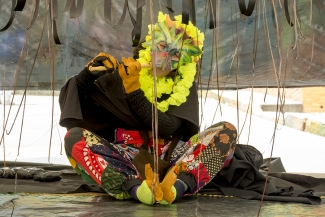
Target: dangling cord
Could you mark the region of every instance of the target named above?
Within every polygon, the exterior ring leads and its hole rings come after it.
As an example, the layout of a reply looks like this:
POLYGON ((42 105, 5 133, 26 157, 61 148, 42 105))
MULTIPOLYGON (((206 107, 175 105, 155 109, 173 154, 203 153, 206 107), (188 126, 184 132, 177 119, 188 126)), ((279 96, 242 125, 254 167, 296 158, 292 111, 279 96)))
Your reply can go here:
POLYGON ((310 68, 312 63, 313 63, 314 49, 314 38, 315 30, 313 26, 313 12, 312 14, 313 6, 313 2, 314 1, 310 0, 310 17, 309 26, 313 27, 312 28, 312 45, 311 54, 311 58, 309 66, 305 72, 300 76, 298 80, 301 81, 301 79, 307 72, 310 68))
MULTIPOLYGON (((237 18, 235 24, 236 42, 236 48, 233 60, 236 56, 236 63, 235 67, 236 75, 236 96, 237 120, 237 128, 239 131, 239 119, 240 121, 239 112, 239 98, 238 81, 238 74, 239 60, 237 51, 239 43, 238 40, 238 20, 237 18)), ((232 4, 230 1, 231 13, 231 23, 233 22, 232 19, 233 15, 232 10, 232 4)), ((234 7, 236 8, 235 14, 238 14, 238 7, 234 7)), ((238 134, 237 137, 236 142, 238 141, 240 136, 238 134)), ((234 32, 232 27, 232 37, 234 36, 234 32)), ((234 37, 233 40, 234 41, 235 41, 234 37)))
MULTIPOLYGON (((297 45, 298 38, 297 27, 297 17, 296 4, 296 0, 293 0, 293 7, 294 19, 294 23, 295 37, 295 41, 294 45, 292 49, 296 49, 297 45)), ((298 49, 297 50, 299 53, 298 49)))
MULTIPOLYGON (((266 10, 265 3, 264 1, 263 10, 264 29, 265 38, 267 39, 267 40, 269 47, 270 54, 272 59, 272 62, 274 70, 275 76, 277 83, 277 87, 279 88, 282 86, 280 82, 280 79, 277 72, 276 73, 276 68, 273 54, 272 50, 271 46, 272 47, 270 40, 269 32, 268 27, 268 22, 266 14, 266 10)), ((279 31, 279 28, 277 16, 277 12, 275 6, 274 0, 272 1, 273 7, 271 8, 273 8, 275 16, 275 26, 277 31, 279 31)), ((277 127, 277 123, 279 122, 276 122, 273 135, 271 139, 270 144, 274 144, 275 132, 277 127)), ((278 115, 277 111, 276 114, 276 120, 278 116, 278 115)), ((265 152, 264 150, 263 154, 265 152)), ((281 59, 280 61, 282 61, 281 59)))
MULTIPOLYGON (((245 115, 244 121, 242 127, 239 127, 239 103, 238 105, 239 99, 238 83, 238 67, 239 65, 238 58, 237 56, 236 73, 236 81, 237 89, 236 93, 237 101, 237 122, 238 128, 237 128, 239 132, 237 137, 237 141, 238 141, 243 131, 246 124, 247 118, 248 118, 248 114, 252 114, 252 109, 249 113, 250 108, 252 107, 253 97, 253 88, 250 96, 249 103, 245 115)), ((237 21, 239 19, 236 19, 236 32, 238 36, 238 31, 237 26, 238 28, 237 21)), ((254 37, 255 39, 255 35, 256 31, 254 31, 254 37)), ((237 39, 237 47, 238 45, 238 37, 237 39)), ((238 13, 237 9, 236 11, 236 15, 238 13)), ((256 25, 256 20, 255 22, 255 27, 256 25)), ((250 126, 249 129, 250 131, 250 126)), ((255 41, 254 42, 255 44, 255 41)), ((254 65, 253 66, 254 68, 254 65)))
MULTIPOLYGON (((201 104, 201 115, 199 127, 198 131, 198 135, 200 134, 202 126, 203 117, 204 117, 203 113, 204 109, 203 111, 202 91, 202 80, 201 73, 202 69, 201 65, 203 57, 204 54, 202 54, 201 58, 198 62, 197 68, 198 66, 199 70, 197 70, 197 72, 198 88, 201 84, 200 98, 201 104)), ((208 3, 209 1, 211 5, 211 0, 207 0, 204 12, 205 10, 205 23, 204 34, 206 34, 207 27, 208 7, 209 9, 208 3)), ((198 193, 196 193, 196 209, 195 207, 196 216, 200 216, 199 211, 198 193)), ((207 94, 206 94, 204 104, 206 103, 207 94)), ((207 93, 209 90, 208 86, 206 92, 207 93)), ((201 156, 199 156, 199 160, 201 160, 201 156)), ((198 185, 198 181, 197 182, 196 184, 198 185)), ((185 156, 186 152, 185 154, 182 156, 185 156)), ((204 130, 206 127, 205 125, 204 130)), ((198 41, 198 36, 197 38, 198 41)), ((209 87, 209 82, 208 85, 209 87)), ((198 31, 197 34, 198 35, 198 31)), ((198 180, 200 179, 196 179, 198 180)), ((199 168, 198 169, 199 171, 199 168)))
MULTIPOLYGON (((218 64, 219 50, 220 32, 220 29, 219 28, 218 31, 216 37, 216 58, 215 62, 216 66, 216 76, 217 82, 216 80, 217 86, 218 102, 218 104, 217 109, 219 106, 220 111, 220 115, 222 116, 221 101, 221 97, 219 93, 219 68, 218 64)), ((218 0, 218 12, 217 10, 218 18, 218 22, 217 26, 218 28, 220 27, 220 0, 218 0)))
MULTIPOLYGON (((202 69, 202 61, 204 54, 204 52, 201 56, 200 60, 198 61, 199 65, 199 69, 197 71, 197 84, 198 84, 197 88, 200 89, 200 99, 201 113, 200 117, 199 130, 202 128, 202 124, 204 117, 204 109, 202 108, 206 107, 203 105, 203 93, 202 76, 201 77, 202 69)), ((204 13, 205 14, 204 23, 205 23, 204 30, 204 35, 206 35, 207 25, 208 9, 208 5, 206 1, 204 13)), ((208 88, 205 90, 208 91, 208 88)), ((210 0, 206 0, 208 1, 210 0)))
MULTIPOLYGON (((158 155, 158 120, 157 99, 157 89, 156 78, 157 80, 156 73, 156 69, 155 64, 151 64, 153 65, 152 71, 153 69, 154 85, 153 91, 154 91, 153 95, 154 99, 153 98, 152 117, 153 117, 152 124, 152 136, 153 144, 154 164, 154 173, 155 175, 153 181, 153 186, 149 186, 151 189, 153 193, 153 200, 155 200, 156 192, 156 185, 159 185, 159 180, 158 173, 159 175, 158 167, 159 169, 158 160, 159 156, 158 155)), ((150 0, 150 8, 151 30, 151 34, 153 39, 156 37, 155 36, 155 31, 153 27, 155 22, 154 21, 153 4, 153 0, 150 0)), ((152 63, 155 63, 156 56, 152 54, 152 63)), ((155 46, 154 42, 156 41, 152 40, 152 48, 152 52, 155 46)))
MULTIPOLYGON (((18 147, 17 153, 15 161, 15 166, 16 168, 16 163, 19 155, 20 153, 21 140, 22 136, 23 129, 24 123, 24 119, 26 104, 26 97, 27 99, 26 95, 24 98, 23 107, 22 116, 20 132, 19 138, 18 147)), ((28 49, 25 56, 25 64, 26 70, 25 83, 27 83, 27 61, 28 49)), ((17 182, 17 172, 15 175, 15 191, 14 191, 16 194, 17 182)))
POLYGON ((252 94, 250 106, 250 114, 249 127, 248 132, 247 145, 249 144, 249 140, 251 131, 252 118, 253 114, 253 95, 254 89, 255 73, 256 57, 258 45, 258 32, 260 24, 260 18, 259 1, 256 1, 256 7, 254 27, 254 41, 253 54, 252 81, 252 90, 251 94, 252 94))
MULTIPOLYGON (((218 104, 215 110, 213 118, 210 127, 214 122, 214 121, 218 108, 220 108, 220 114, 222 118, 221 100, 223 93, 223 92, 228 81, 228 75, 225 82, 224 83, 223 87, 221 91, 221 93, 219 93, 219 69, 218 65, 219 49, 219 45, 220 33, 221 29, 219 28, 217 36, 216 53, 216 62, 217 80, 217 86, 218 94, 217 92, 218 98, 218 104)), ((218 1, 218 27, 220 27, 220 1, 218 1)), ((232 66, 233 60, 232 61, 232 62, 229 69, 230 70, 232 66)), ((235 53, 236 53, 237 49, 236 49, 235 53)), ((234 60, 235 54, 234 57, 233 58, 234 60)))
MULTIPOLYGON (((5 132, 8 119, 5 122, 6 118, 6 85, 7 87, 6 80, 7 60, 5 60, 3 68, 4 68, 3 73, 3 88, 4 86, 3 93, 3 112, 4 110, 3 117, 3 132, 2 136, 0 140, 0 147, 3 139, 3 149, 4 157, 3 155, 4 163, 4 167, 6 167, 6 152, 5 145, 4 132, 5 132)), ((4 34, 7 34, 6 40, 8 44, 8 42, 10 29, 4 34)), ((10 108, 9 111, 8 116, 10 113, 10 108)), ((1 102, 1 98, 0 100, 1 102)))
MULTIPOLYGON (((219 91, 219 81, 218 76, 219 74, 218 65, 219 41, 221 28, 219 28, 217 36, 216 60, 217 76, 217 84, 218 94, 217 92, 218 98, 218 104, 215 110, 210 126, 214 123, 215 118, 219 107, 220 107, 220 114, 222 118, 221 100, 225 87, 228 81, 229 76, 227 76, 220 94, 219 91)), ((220 27, 220 0, 218 3, 218 13, 217 11, 218 17, 218 27, 220 27)), ((235 50, 235 54, 233 56, 232 61, 229 68, 229 72, 232 67, 233 62, 235 57, 237 53, 238 43, 237 46, 235 50)), ((230 2, 231 10, 232 12, 232 5, 230 2)))
MULTIPOLYGON (((25 56, 25 87, 29 86, 28 85, 27 83, 28 65, 27 67, 28 59, 28 52, 29 48, 28 46, 26 50, 26 46, 28 45, 28 39, 29 41, 28 35, 29 37, 29 32, 27 29, 24 46, 22 51, 20 60, 22 60, 25 56)), ((23 98, 24 102, 23 103, 23 111, 21 123, 19 139, 18 146, 17 155, 15 161, 15 166, 16 168, 16 164, 20 151, 21 141, 23 128, 24 124, 24 119, 26 104, 26 95, 24 95, 23 98)), ((15 188, 14 192, 16 193, 17 185, 17 172, 15 175, 15 188)), ((32 10, 30 10, 30 17, 31 15, 30 24, 32 21, 32 16, 33 18, 32 10)), ((20 70, 22 66, 22 64, 21 64, 19 69, 19 73, 20 75, 20 70)), ((11 105, 12 107, 13 101, 13 100, 12 100, 11 105)), ((17 112, 16 117, 17 119, 18 113, 18 112, 17 112)), ((18 81, 18 77, 19 77, 18 75, 17 79, 18 81)), ((21 107, 21 103, 22 103, 21 101, 20 105, 21 107)), ((20 61, 21 63, 23 62, 21 61, 20 61)), ((14 123, 12 126, 13 127, 14 123)), ((16 84, 17 86, 17 83, 16 84)))
MULTIPOLYGON (((16 163, 16 162, 20 153, 20 149, 21 143, 22 134, 24 122, 25 109, 26 103, 26 97, 27 99, 26 95, 24 98, 23 107, 22 115, 21 126, 19 139, 18 146, 17 155, 15 161, 15 165, 16 163)), ((25 79, 25 84, 27 87, 27 78, 28 70, 27 66, 28 58, 27 59, 28 53, 28 49, 29 49, 28 47, 26 52, 25 59, 26 74, 25 79)), ((28 43, 27 39, 26 42, 28 43)))
MULTIPOLYGON (((211 11, 209 11, 212 15, 212 19, 214 26, 213 25, 212 36, 212 48, 214 48, 215 44, 216 36, 215 30, 216 31, 215 21, 216 19, 215 14, 215 10, 213 7, 212 0, 207 0, 206 4, 209 6, 206 6, 206 10, 211 9, 211 11)), ((211 79, 213 84, 213 55, 214 53, 212 51, 212 54, 210 62, 210 71, 209 75, 207 88, 204 101, 204 106, 206 103, 206 101, 208 97, 208 94, 211 81, 211 79)), ((218 101, 220 101, 219 98, 219 86, 218 89, 218 94, 217 92, 218 97, 218 101)), ((206 129, 207 127, 207 123, 204 124, 206 125, 202 128, 206 129)), ((203 111, 203 110, 204 109, 200 110, 203 111)), ((213 49, 211 50, 213 51, 213 49)), ((204 107, 206 107, 205 105, 204 107)), ((217 66, 217 63, 216 64, 217 66)), ((217 85, 218 87, 218 84, 217 85)))
MULTIPOLYGON (((10 104, 9 110, 5 124, 5 128, 7 128, 8 120, 9 119, 11 110, 13 105, 14 97, 16 94, 18 80, 20 73, 20 72, 22 65, 23 57, 25 53, 26 48, 26 44, 28 36, 28 31, 27 31, 24 44, 22 49, 18 63, 17 70, 16 68, 15 74, 13 78, 10 86, 12 87, 14 78, 16 77, 16 81, 13 92, 12 97, 10 104)), ((18 116, 22 103, 24 99, 25 95, 23 95, 23 97, 20 103, 19 107, 17 111, 11 127, 10 128, 8 132, 8 130, 4 131, 0 140, 0 145, 1 143, 1 142, 4 137, 4 133, 5 131, 8 136, 10 134, 12 130, 18 116)), ((26 86, 25 88, 27 88, 26 86)))
MULTIPOLYGON (((278 73, 277 74, 276 69, 273 54, 271 47, 271 45, 268 28, 268 24, 266 14, 265 0, 264 2, 263 9, 263 17, 264 23, 265 33, 269 46, 270 53, 272 58, 272 61, 276 78, 278 90, 281 87, 280 80, 278 73)), ((264 198, 265 193, 268 180, 269 172, 269 170, 268 170, 266 174, 266 178, 263 191, 262 197, 260 202, 260 206, 258 212, 258 216, 259 216, 264 198)), ((278 17, 276 8, 274 0, 272 0, 273 8, 275 16, 275 22, 276 26, 277 36, 279 36, 279 27, 277 17, 278 17)), ((273 132, 272 142, 272 146, 270 156, 270 160, 272 157, 274 147, 275 135, 275 134, 278 122, 275 122, 274 133, 273 132)), ((270 162, 272 161, 269 161, 268 166, 268 168, 270 168, 270 162)), ((277 109, 276 115, 278 115, 278 111, 277 109)), ((278 39, 278 43, 280 43, 279 38, 278 39)), ((278 45, 278 49, 280 49, 279 47, 278 45)), ((279 60, 282 61, 282 59, 279 60)))
MULTIPOLYGON (((238 41, 238 37, 236 37, 236 41, 235 45, 236 45, 234 56, 230 67, 229 70, 231 69, 235 56, 236 58, 236 63, 235 67, 236 73, 236 95, 237 103, 236 101, 237 113, 237 128, 239 132, 237 136, 236 142, 238 142, 239 139, 244 128, 245 127, 249 112, 250 106, 247 107, 246 113, 242 127, 238 126, 240 125, 239 120, 240 120, 239 109, 239 99, 238 80, 238 70, 239 66, 238 49, 239 42, 238 41)), ((237 36, 238 34, 238 24, 237 20, 239 19, 236 19, 235 26, 235 30, 237 36)), ((253 94, 251 94, 249 102, 249 105, 252 105, 253 98, 253 94)), ((236 11, 235 10, 235 14, 238 14, 238 7, 235 7, 236 11)), ((232 5, 230 2, 231 10, 232 12, 232 5)), ((255 39, 255 36, 256 30, 254 33, 254 37, 255 39)), ((255 22, 255 29, 256 27, 256 20, 255 22)), ((254 39, 254 45, 255 43, 256 45, 255 41, 254 39)), ((233 40, 234 41, 235 41, 234 37, 233 40)), ((231 34, 234 35, 234 34, 235 33, 231 34)))
MULTIPOLYGON (((284 69, 284 73, 282 85, 282 93, 280 93, 278 94, 280 99, 280 111, 279 115, 277 115, 276 123, 278 124, 280 119, 280 115, 282 114, 283 125, 285 125, 284 111, 285 99, 285 86, 287 71, 288 62, 289 56, 288 58, 289 52, 289 46, 287 46, 286 53, 285 65, 284 69)), ((283 26, 285 22, 282 22, 282 26, 281 31, 283 33, 284 26, 283 28, 283 26)), ((291 28, 289 28, 289 36, 291 32, 291 28)), ((277 103, 277 108, 278 106, 278 101, 277 103)), ((282 34, 281 36, 282 39, 282 34)), ((278 109, 277 110, 278 112, 278 109)))
POLYGON ((67 17, 66 20, 67 20, 66 24, 66 28, 65 33, 66 31, 65 44, 66 47, 65 52, 65 76, 66 74, 65 79, 65 84, 68 80, 68 58, 69 60, 68 56, 69 40, 69 13, 65 13, 67 17))
MULTIPOLYGON (((52 141, 53 130, 54 116, 54 44, 53 40, 50 39, 54 38, 49 36, 52 36, 54 31, 53 29, 53 25, 51 25, 51 31, 49 27, 48 30, 48 38, 49 54, 53 54, 51 55, 50 64, 51 68, 50 73, 51 82, 52 96, 52 115, 51 120, 50 137, 49 148, 48 157, 48 161, 50 164, 50 156, 52 141)), ((53 14, 52 0, 50 0, 51 2, 51 14, 53 14)))
MULTIPOLYGON (((212 48, 214 48, 215 44, 216 32, 215 34, 216 29, 215 22, 216 19, 215 14, 215 8, 214 10, 212 0, 207 0, 207 4, 209 4, 209 7, 207 8, 211 8, 211 9, 210 13, 212 14, 213 24, 214 24, 212 34, 212 48)), ((213 55, 214 53, 212 51, 212 54, 210 62, 210 72, 208 80, 207 90, 206 93, 204 105, 206 102, 206 101, 209 90, 211 79, 213 80, 213 55)), ((217 86, 218 92, 218 96, 219 94, 219 89, 217 86)), ((213 49, 211 50, 213 51, 213 49)), ((219 99, 219 96, 218 97, 219 99)))
POLYGON ((18 65, 13 78, 10 86, 12 87, 13 83, 15 77, 16 79, 16 83, 14 87, 13 96, 11 100, 11 101, 8 113, 4 126, 5 129, 4 128, 2 135, 0 139, 0 146, 4 137, 4 133, 6 132, 6 133, 8 136, 11 132, 15 123, 19 112, 23 101, 26 96, 25 96, 26 94, 27 84, 26 84, 24 93, 20 103, 16 114, 11 127, 10 127, 9 131, 6 131, 5 130, 7 128, 8 122, 10 115, 17 87, 18 80, 20 73, 21 68, 23 59, 26 49, 26 45, 29 34, 29 29, 27 29, 26 35, 24 43, 20 56, 18 63, 18 65))
POLYGON ((63 155, 62 150, 63 152, 63 145, 61 135, 59 129, 59 125, 57 121, 55 119, 56 123, 56 126, 58 134, 60 141, 60 155, 63 155))
MULTIPOLYGON (((116 10, 112 10, 112 15, 114 19, 113 24, 110 26, 114 29, 115 29, 117 41, 118 41, 119 51, 120 56, 121 60, 123 56, 122 53, 122 49, 123 51, 121 44, 121 39, 119 33, 119 29, 121 25, 120 26, 118 22, 117 24, 117 20, 116 17, 117 17, 115 13, 116 10)), ((113 8, 113 5, 111 2, 112 6, 113 8)))
MULTIPOLYGON (((6 96, 5 98, 6 94, 6 68, 7 60, 4 64, 4 69, 3 73, 4 71, 3 78, 4 78, 3 81, 4 88, 3 97, 4 95, 3 100, 4 100, 3 103, 4 114, 3 115, 3 132, 5 132, 6 127, 5 123, 6 113, 6 96)), ((6 158, 5 143, 5 139, 3 139, 3 150, 4 154, 3 159, 4 157, 4 167, 6 167, 6 158)), ((6 34, 9 35, 7 30, 6 34)), ((8 42, 8 37, 7 40, 8 42)), ((1 146, 1 142, 0 144, 1 146)))

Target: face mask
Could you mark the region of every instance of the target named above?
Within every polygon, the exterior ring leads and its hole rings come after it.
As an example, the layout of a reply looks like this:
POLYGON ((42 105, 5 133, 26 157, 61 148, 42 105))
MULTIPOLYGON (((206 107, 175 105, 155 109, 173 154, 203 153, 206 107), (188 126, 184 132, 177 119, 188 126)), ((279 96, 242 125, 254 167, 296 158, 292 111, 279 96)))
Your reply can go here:
POLYGON ((165 71, 171 71, 175 69, 180 66, 184 65, 188 63, 196 62, 202 54, 202 50, 204 35, 192 24, 187 25, 180 23, 181 17, 175 16, 176 21, 171 20, 168 15, 165 15, 159 12, 158 21, 155 25, 149 26, 150 27, 146 42, 142 43, 143 47, 150 48, 150 52, 151 58, 152 63, 157 69, 165 71), (152 27, 154 31, 154 39, 150 32, 152 27))
POLYGON ((159 69, 162 70, 171 71, 177 68, 178 63, 179 59, 179 52, 175 49, 168 49, 165 42, 160 42, 160 43, 156 45, 156 48, 154 52, 151 52, 151 59, 155 61, 154 62, 153 64, 159 69))

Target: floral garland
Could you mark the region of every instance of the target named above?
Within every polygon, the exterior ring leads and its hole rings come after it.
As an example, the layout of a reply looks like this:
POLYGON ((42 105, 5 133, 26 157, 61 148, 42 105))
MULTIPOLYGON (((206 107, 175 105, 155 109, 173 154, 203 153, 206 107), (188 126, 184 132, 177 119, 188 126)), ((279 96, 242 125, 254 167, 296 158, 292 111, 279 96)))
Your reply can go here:
MULTIPOLYGON (((170 105, 174 105, 179 106, 186 101, 186 99, 190 92, 189 89, 193 84, 195 73, 196 75, 196 62, 192 63, 189 63, 185 65, 179 67, 178 71, 178 75, 176 77, 174 82, 172 78, 161 77, 156 79, 157 91, 157 97, 160 98, 164 94, 170 94, 170 97, 167 99, 157 103, 157 108, 162 112, 166 112, 170 105)), ((150 73, 148 69, 142 69, 140 72, 140 76, 139 80, 141 85, 141 89, 143 90, 145 95, 148 100, 152 103, 154 99, 154 90, 153 92, 154 84, 154 76, 150 73)))
MULTIPOLYGON (((178 72, 175 78, 170 78, 164 77, 156 78, 157 94, 157 98, 159 98, 164 94, 170 94, 169 98, 157 103, 157 108, 162 112, 166 112, 171 104, 172 105, 179 106, 185 102, 187 97, 190 93, 189 89, 193 84, 196 73, 196 62, 199 58, 198 56, 196 57, 192 56, 192 62, 184 64, 178 67, 178 72)), ((141 68, 140 74, 139 81, 146 97, 152 104, 154 100, 154 78, 150 71, 152 69, 146 68, 141 68)), ((199 31, 190 21, 186 28, 186 34, 190 36, 195 41, 199 41, 198 46, 201 50, 203 46, 204 34, 199 31)), ((150 54, 151 50, 151 46, 146 46, 145 49, 139 51, 139 58, 136 60, 141 63, 146 63, 151 62, 151 56, 150 54)), ((186 25, 181 23, 182 18, 180 14, 179 16, 175 16, 176 21, 175 22, 176 28, 180 28, 185 29, 186 25)), ((160 12, 158 18, 158 22, 170 22, 168 15, 165 15, 160 12)), ((151 41, 151 27, 149 24, 149 36, 148 34, 145 41, 151 41)))

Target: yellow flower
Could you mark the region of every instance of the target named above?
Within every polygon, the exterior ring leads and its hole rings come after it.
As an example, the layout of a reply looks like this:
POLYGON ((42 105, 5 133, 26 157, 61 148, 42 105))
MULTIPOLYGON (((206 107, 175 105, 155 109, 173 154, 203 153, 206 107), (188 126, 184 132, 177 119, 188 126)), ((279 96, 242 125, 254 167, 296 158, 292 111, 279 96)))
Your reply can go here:
POLYGON ((158 109, 163 112, 166 112, 168 109, 169 105, 167 101, 164 101, 158 104, 158 109))
POLYGON ((164 14, 160 11, 159 10, 158 17, 158 22, 162 22, 166 21, 166 15, 164 14))

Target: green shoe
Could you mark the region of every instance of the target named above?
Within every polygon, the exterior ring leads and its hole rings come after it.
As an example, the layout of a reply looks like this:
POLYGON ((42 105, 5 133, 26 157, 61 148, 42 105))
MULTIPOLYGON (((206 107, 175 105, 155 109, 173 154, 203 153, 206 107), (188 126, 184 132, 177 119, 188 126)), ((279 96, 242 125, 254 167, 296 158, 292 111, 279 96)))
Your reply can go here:
POLYGON ((143 203, 148 205, 152 205, 156 202, 153 194, 146 181, 143 181, 141 185, 138 188, 136 194, 139 200, 143 203))
MULTIPOLYGON (((172 186, 171 191, 173 192, 174 196, 173 202, 175 199, 177 194, 176 189, 174 186, 172 186)), ((168 203, 165 199, 162 199, 159 203, 160 204, 165 205, 169 205, 172 203, 168 203)))

